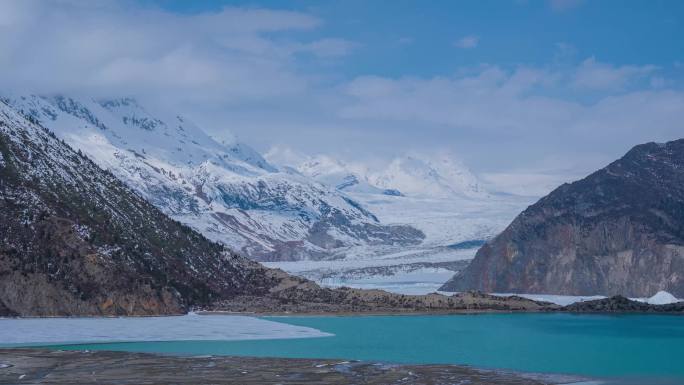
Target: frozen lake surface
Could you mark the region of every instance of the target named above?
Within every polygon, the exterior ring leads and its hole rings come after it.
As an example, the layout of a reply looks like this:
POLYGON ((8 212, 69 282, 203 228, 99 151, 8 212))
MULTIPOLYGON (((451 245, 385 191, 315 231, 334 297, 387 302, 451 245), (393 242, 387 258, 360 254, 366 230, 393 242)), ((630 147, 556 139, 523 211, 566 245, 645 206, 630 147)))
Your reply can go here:
POLYGON ((203 341, 210 340, 223 341, 246 340, 301 338, 331 336, 313 328, 276 322, 248 316, 214 315, 187 315, 185 316, 151 317, 92 318, 44 318, 0 319, 0 345, 29 344, 83 343, 109 342, 174 341, 190 340, 203 341))

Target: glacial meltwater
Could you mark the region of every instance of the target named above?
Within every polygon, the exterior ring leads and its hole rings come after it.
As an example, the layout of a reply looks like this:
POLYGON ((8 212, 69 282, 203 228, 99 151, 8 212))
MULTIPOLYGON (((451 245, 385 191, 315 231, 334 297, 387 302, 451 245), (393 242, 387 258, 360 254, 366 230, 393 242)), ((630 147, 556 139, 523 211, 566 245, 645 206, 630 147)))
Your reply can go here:
MULTIPOLYGON (((274 339, 222 341, 218 340, 108 343, 50 346, 62 349, 93 349, 190 355, 238 355, 272 357, 331 358, 378 361, 392 363, 421 363, 464 364, 481 368, 504 369, 525 372, 566 374, 618 380, 628 383, 684 383, 684 317, 648 315, 579 315, 556 313, 552 314, 499 314, 420 316, 332 316, 262 317, 262 319, 287 324, 307 330, 315 329, 334 335, 315 338, 274 339)), ((201 328, 203 316, 196 316, 196 327, 201 328)))

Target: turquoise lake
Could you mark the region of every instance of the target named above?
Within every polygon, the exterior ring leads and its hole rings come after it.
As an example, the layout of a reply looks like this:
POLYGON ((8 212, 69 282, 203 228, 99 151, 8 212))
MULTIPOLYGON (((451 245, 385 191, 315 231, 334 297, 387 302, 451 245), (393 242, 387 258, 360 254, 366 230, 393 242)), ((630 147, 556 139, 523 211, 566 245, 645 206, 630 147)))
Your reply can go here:
POLYGON ((295 317, 263 317, 268 320, 315 328, 335 335, 331 337, 277 340, 144 342, 59 346, 70 349, 96 349, 200 355, 204 354, 312 358, 332 358, 366 360, 401 363, 430 363, 465 364, 483 368, 507 369, 526 372, 559 373, 601 377, 667 379, 667 383, 684 383, 684 316, 626 315, 516 314, 483 314, 478 315, 414 316, 295 317))

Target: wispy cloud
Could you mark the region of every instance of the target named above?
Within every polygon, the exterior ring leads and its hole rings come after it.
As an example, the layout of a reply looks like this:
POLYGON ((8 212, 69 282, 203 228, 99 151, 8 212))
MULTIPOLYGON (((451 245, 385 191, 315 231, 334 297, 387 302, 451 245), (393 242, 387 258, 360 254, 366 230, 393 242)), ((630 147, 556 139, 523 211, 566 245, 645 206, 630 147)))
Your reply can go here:
POLYGON ((308 52, 320 57, 334 57, 345 56, 351 53, 360 44, 343 39, 333 38, 326 38, 307 43, 299 44, 296 51, 308 52))
POLYGON ((597 62, 593 57, 585 60, 580 64, 576 71, 572 80, 572 86, 585 89, 602 89, 607 90, 624 88, 632 82, 643 78, 651 74, 658 69, 656 66, 649 65, 641 66, 633 66, 629 65, 621 66, 615 66, 605 63, 597 62))
POLYGON ((477 47, 479 43, 479 37, 473 35, 469 35, 461 38, 454 42, 454 46, 464 49, 469 49, 477 47))
POLYGON ((316 40, 293 40, 285 36, 287 32, 312 30, 321 25, 322 20, 305 13, 266 9, 227 7, 219 11, 194 14, 178 14, 151 8, 136 8, 113 2, 27 1, 4 1, 0 3, 0 14, 12 15, 0 24, 0 83, 3 87, 46 92, 80 90, 85 92, 173 94, 190 99, 238 100, 298 93, 308 87, 309 77, 297 70, 295 55, 304 53, 323 58, 337 57, 349 54, 358 45, 344 39, 329 37, 316 40))
MULTIPOLYGON (((485 66, 453 76, 439 76, 427 78, 403 77, 395 78, 367 76, 357 78, 345 88, 352 101, 339 110, 340 116, 355 122, 368 121, 382 122, 391 127, 418 127, 426 138, 427 127, 432 127, 432 138, 474 141, 496 153, 496 159, 506 158, 513 163, 542 159, 551 154, 567 154, 566 165, 577 164, 575 159, 600 154, 607 160, 618 155, 632 145, 643 142, 669 140, 681 136, 680 122, 684 120, 684 92, 665 89, 652 89, 649 83, 626 87, 634 79, 658 70, 650 66, 636 67, 612 66, 590 59, 570 68, 544 68, 522 67, 508 69, 496 66, 485 66), (592 87, 591 99, 577 100, 575 86, 592 87), (582 147, 582 156, 570 156, 570 149, 582 147)), ((437 140, 431 145, 439 145, 437 140)))

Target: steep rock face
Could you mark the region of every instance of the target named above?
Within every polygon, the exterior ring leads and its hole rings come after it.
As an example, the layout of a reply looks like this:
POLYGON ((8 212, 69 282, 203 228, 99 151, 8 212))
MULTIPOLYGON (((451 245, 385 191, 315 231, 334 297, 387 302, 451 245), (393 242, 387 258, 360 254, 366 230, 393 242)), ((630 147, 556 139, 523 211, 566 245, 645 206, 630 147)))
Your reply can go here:
POLYGON ((647 297, 663 289, 680 297, 684 295, 684 138, 663 144, 651 143, 636 146, 619 160, 579 181, 561 186, 524 211, 499 235, 481 248, 470 266, 444 285, 441 290, 458 291, 474 289, 490 292, 543 293, 577 295, 603 294, 647 297))
POLYGON ((134 315, 182 313, 190 306, 203 306, 216 300, 241 295, 262 295, 279 282, 271 272, 255 263, 233 254, 183 225, 169 218, 123 184, 110 173, 103 170, 79 152, 75 151, 44 128, 28 120, 0 101, 0 314, 48 316, 61 315, 134 315))
POLYGON ((110 171, 134 190, 169 216, 197 230, 210 239, 220 242, 256 260, 283 260, 318 259, 341 253, 351 246, 408 245, 420 243, 424 237, 423 233, 411 227, 399 225, 385 226, 375 216, 344 194, 299 174, 279 171, 250 147, 231 139, 218 143, 185 117, 150 113, 131 98, 99 100, 77 99, 64 96, 30 96, 6 98, 9 105, 53 131, 75 149, 79 149, 103 168, 110 171))

